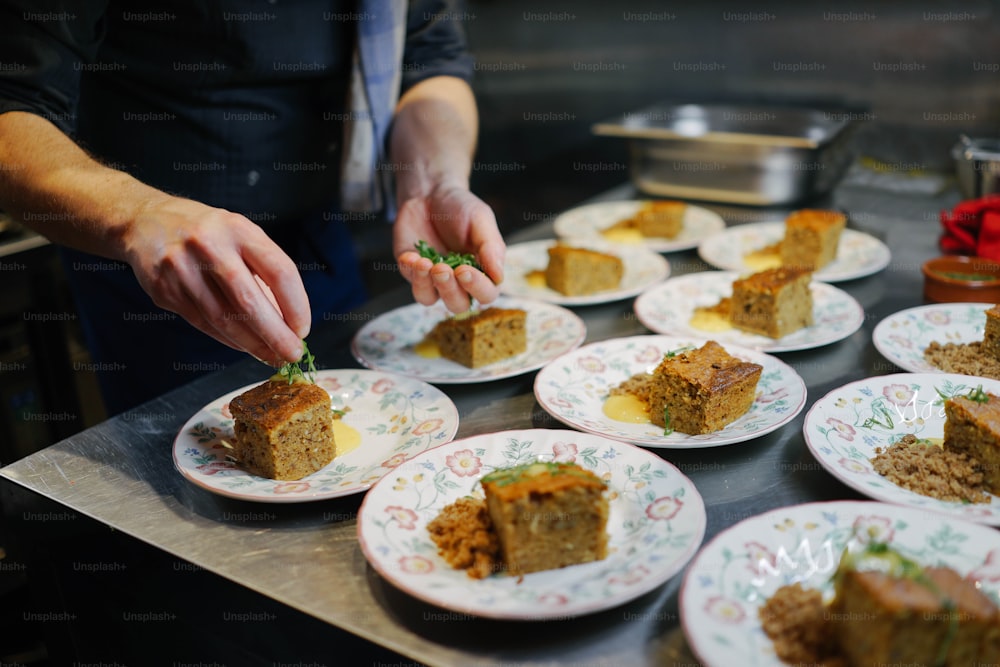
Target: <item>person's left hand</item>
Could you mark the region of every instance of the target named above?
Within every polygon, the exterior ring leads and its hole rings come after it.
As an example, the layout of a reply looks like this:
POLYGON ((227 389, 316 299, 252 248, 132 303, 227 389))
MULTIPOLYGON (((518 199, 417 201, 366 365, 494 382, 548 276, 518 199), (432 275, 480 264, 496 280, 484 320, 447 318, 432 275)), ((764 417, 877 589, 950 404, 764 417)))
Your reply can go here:
POLYGON ((414 300, 425 305, 432 305, 440 298, 451 312, 460 313, 470 309, 470 296, 482 303, 490 303, 500 295, 498 285, 503 279, 503 266, 506 248, 492 209, 467 189, 455 186, 439 186, 428 195, 407 200, 401 204, 393 231, 393 248, 402 276, 411 283, 414 300), (435 264, 417 252, 414 245, 422 239, 443 255, 452 252, 472 253, 483 268, 483 273, 465 264, 454 269, 443 263, 435 264))

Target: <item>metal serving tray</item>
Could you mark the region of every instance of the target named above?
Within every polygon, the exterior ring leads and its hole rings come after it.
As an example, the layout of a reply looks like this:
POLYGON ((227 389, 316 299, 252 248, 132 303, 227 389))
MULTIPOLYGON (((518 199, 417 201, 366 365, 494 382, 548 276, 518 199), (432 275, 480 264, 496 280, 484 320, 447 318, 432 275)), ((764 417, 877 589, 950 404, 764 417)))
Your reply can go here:
POLYGON ((684 104, 680 105, 657 105, 625 114, 620 118, 595 124, 591 129, 596 135, 628 138, 630 149, 630 174, 635 187, 649 195, 751 205, 770 205, 794 203, 826 193, 835 186, 855 157, 850 139, 861 113, 798 107, 684 104))

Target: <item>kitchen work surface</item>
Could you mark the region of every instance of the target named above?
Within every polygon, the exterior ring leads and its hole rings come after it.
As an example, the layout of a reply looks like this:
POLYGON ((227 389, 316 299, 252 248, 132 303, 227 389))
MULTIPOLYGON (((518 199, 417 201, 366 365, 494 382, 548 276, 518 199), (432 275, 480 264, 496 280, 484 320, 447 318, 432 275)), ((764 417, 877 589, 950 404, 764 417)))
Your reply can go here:
MULTIPOLYGON (((265 503, 228 497, 194 484, 177 471, 172 460, 172 445, 190 418, 219 397, 265 379, 268 369, 248 359, 0 469, 3 508, 10 529, 43 540, 51 533, 111 532, 141 552, 199 571, 197 594, 182 601, 175 624, 187 621, 213 636, 237 629, 272 642, 292 637, 297 655, 327 654, 326 664, 337 664, 338 647, 349 638, 376 654, 384 651, 427 665, 697 665, 685 640, 679 597, 686 566, 638 597, 622 596, 609 606, 576 607, 565 617, 498 619, 436 606, 397 587, 370 564, 358 541, 358 514, 366 493, 300 503, 265 503), (263 625, 219 625, 219 616, 234 589, 278 618, 263 625), (310 632, 297 631, 288 619, 303 619, 310 632), (64 517, 65 521, 36 521, 38 517, 64 517)), ((705 502, 703 547, 728 528, 769 511, 811 502, 868 500, 825 468, 812 454, 803 435, 804 417, 819 398, 854 381, 903 371, 878 351, 872 333, 882 319, 923 304, 920 263, 939 254, 937 213, 958 201, 957 191, 934 197, 901 196, 865 187, 842 186, 810 207, 850 211, 853 227, 892 248, 892 262, 881 272, 836 284, 865 311, 862 326, 848 336, 817 348, 774 353, 806 386, 805 406, 790 420, 764 435, 720 447, 690 448, 644 447, 644 456, 662 460, 694 485, 690 503, 705 502)), ((520 429, 569 429, 536 401, 533 371, 490 381, 438 385, 460 413, 456 440, 520 429)), ((309 345, 323 369, 360 368, 349 346, 363 325, 413 302, 407 290, 400 289, 377 298, 351 316, 330 321, 310 334, 309 345)), ((586 325, 586 344, 653 333, 635 316, 632 298, 571 308, 586 325)), ((788 211, 710 206, 730 226, 779 219, 788 211)), ((672 277, 712 270, 692 248, 669 256, 672 277)), ((422 489, 428 479, 404 465, 381 483, 422 489)), ((553 224, 544 222, 510 236, 510 244, 554 238, 553 224)), ((69 560, 86 564, 85 540, 71 536, 61 543, 69 560)), ((587 203, 635 199, 639 195, 627 184, 587 203)), ((161 609, 165 600, 142 597, 146 609, 161 609)), ((293 654, 278 652, 265 658, 286 663, 293 654)), ((68 608, 86 611, 86 601, 69 599, 68 608)), ((70 573, 82 583, 88 573, 70 573)), ((580 444, 593 437, 580 432, 580 444)))

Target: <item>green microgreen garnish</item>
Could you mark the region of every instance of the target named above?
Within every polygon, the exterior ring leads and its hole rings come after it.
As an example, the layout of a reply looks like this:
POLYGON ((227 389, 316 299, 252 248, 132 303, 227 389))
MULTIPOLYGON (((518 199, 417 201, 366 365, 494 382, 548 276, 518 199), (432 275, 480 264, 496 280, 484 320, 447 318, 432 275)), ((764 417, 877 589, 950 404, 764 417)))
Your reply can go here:
POLYGON ((983 389, 981 384, 974 389, 969 391, 967 398, 975 402, 981 403, 985 403, 989 401, 989 396, 983 389))
POLYGON ((462 265, 466 265, 471 266, 481 271, 482 268, 475 258, 473 254, 466 253, 450 252, 446 255, 443 255, 433 248, 424 240, 419 240, 415 245, 421 257, 429 259, 434 263, 444 263, 454 269, 462 265))
POLYGON ((663 356, 668 359, 671 359, 682 353, 695 349, 695 345, 688 345, 669 351, 663 356))
POLYGON ((663 435, 666 436, 671 435, 674 431, 673 426, 672 428, 669 412, 669 407, 665 406, 663 411, 664 419, 664 430, 663 435))
POLYGON ((310 382, 315 383, 315 374, 317 370, 314 363, 315 359, 314 355, 310 352, 306 343, 303 339, 303 353, 299 361, 286 363, 280 367, 274 377, 274 379, 286 378, 290 385, 297 380, 304 380, 310 382))

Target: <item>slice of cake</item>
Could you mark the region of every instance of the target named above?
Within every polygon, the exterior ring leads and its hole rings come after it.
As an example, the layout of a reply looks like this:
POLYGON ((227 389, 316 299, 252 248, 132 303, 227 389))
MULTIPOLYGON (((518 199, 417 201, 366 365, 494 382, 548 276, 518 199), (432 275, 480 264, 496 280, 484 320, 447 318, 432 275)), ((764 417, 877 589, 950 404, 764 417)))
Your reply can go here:
POLYGON ((733 282, 732 295, 730 303, 730 320, 735 328, 775 338, 780 338, 790 333, 813 324, 813 300, 810 288, 811 272, 807 269, 787 267, 779 267, 759 272, 733 282))
POLYGON ((717 431, 747 412, 754 401, 757 383, 763 369, 761 365, 741 360, 728 354, 724 348, 715 341, 708 341, 699 349, 666 355, 653 374, 654 378, 649 392, 650 418, 652 423, 674 431, 689 434, 702 434, 717 431))
POLYGON ((324 467, 332 461, 336 455, 331 400, 326 390, 310 382, 302 381, 291 382, 270 380, 241 394, 230 401, 229 408, 235 420, 234 456, 242 467, 254 474, 276 480, 298 480, 324 467))
POLYGON ((495 470, 481 479, 490 517, 499 540, 502 559, 509 574, 518 575, 600 560, 606 557, 608 536, 606 531, 609 509, 605 483, 596 474, 573 463, 535 462, 514 467, 495 470))
POLYGON ((661 237, 671 239, 677 237, 683 228, 684 216, 687 206, 684 202, 669 200, 652 200, 644 203, 634 217, 635 225, 644 237, 661 237))
POLYGON ((971 582, 947 567, 923 567, 883 545, 873 545, 861 556, 844 555, 835 577, 835 596, 829 614, 837 644, 850 665, 931 664, 952 667, 996 663, 996 639, 998 632, 998 610, 991 600, 971 582))
POLYGON ((982 468, 984 486, 992 493, 996 494, 1000 493, 1000 397, 984 392, 980 388, 966 396, 957 396, 947 399, 944 404, 946 420, 944 426, 943 446, 945 450, 967 454, 971 458, 976 460, 982 468))
POLYGON ((983 352, 996 359, 1000 359, 1000 305, 994 305, 993 307, 985 311, 986 316, 986 320, 983 339, 981 348, 983 352))
POLYGON ((569 296, 593 294, 602 291, 614 289, 619 286, 624 273, 623 261, 617 256, 588 249, 557 245, 548 249, 549 260, 545 273, 546 284, 552 289, 569 296))
POLYGON ((429 336, 437 343, 441 356, 471 368, 478 368, 525 352, 527 348, 526 311, 519 309, 505 309, 492 307, 469 315, 450 317, 438 323, 429 336))
POLYGON ((780 247, 782 265, 817 270, 835 259, 841 234, 846 224, 846 215, 836 211, 809 209, 794 211, 786 218, 784 238, 780 247))

